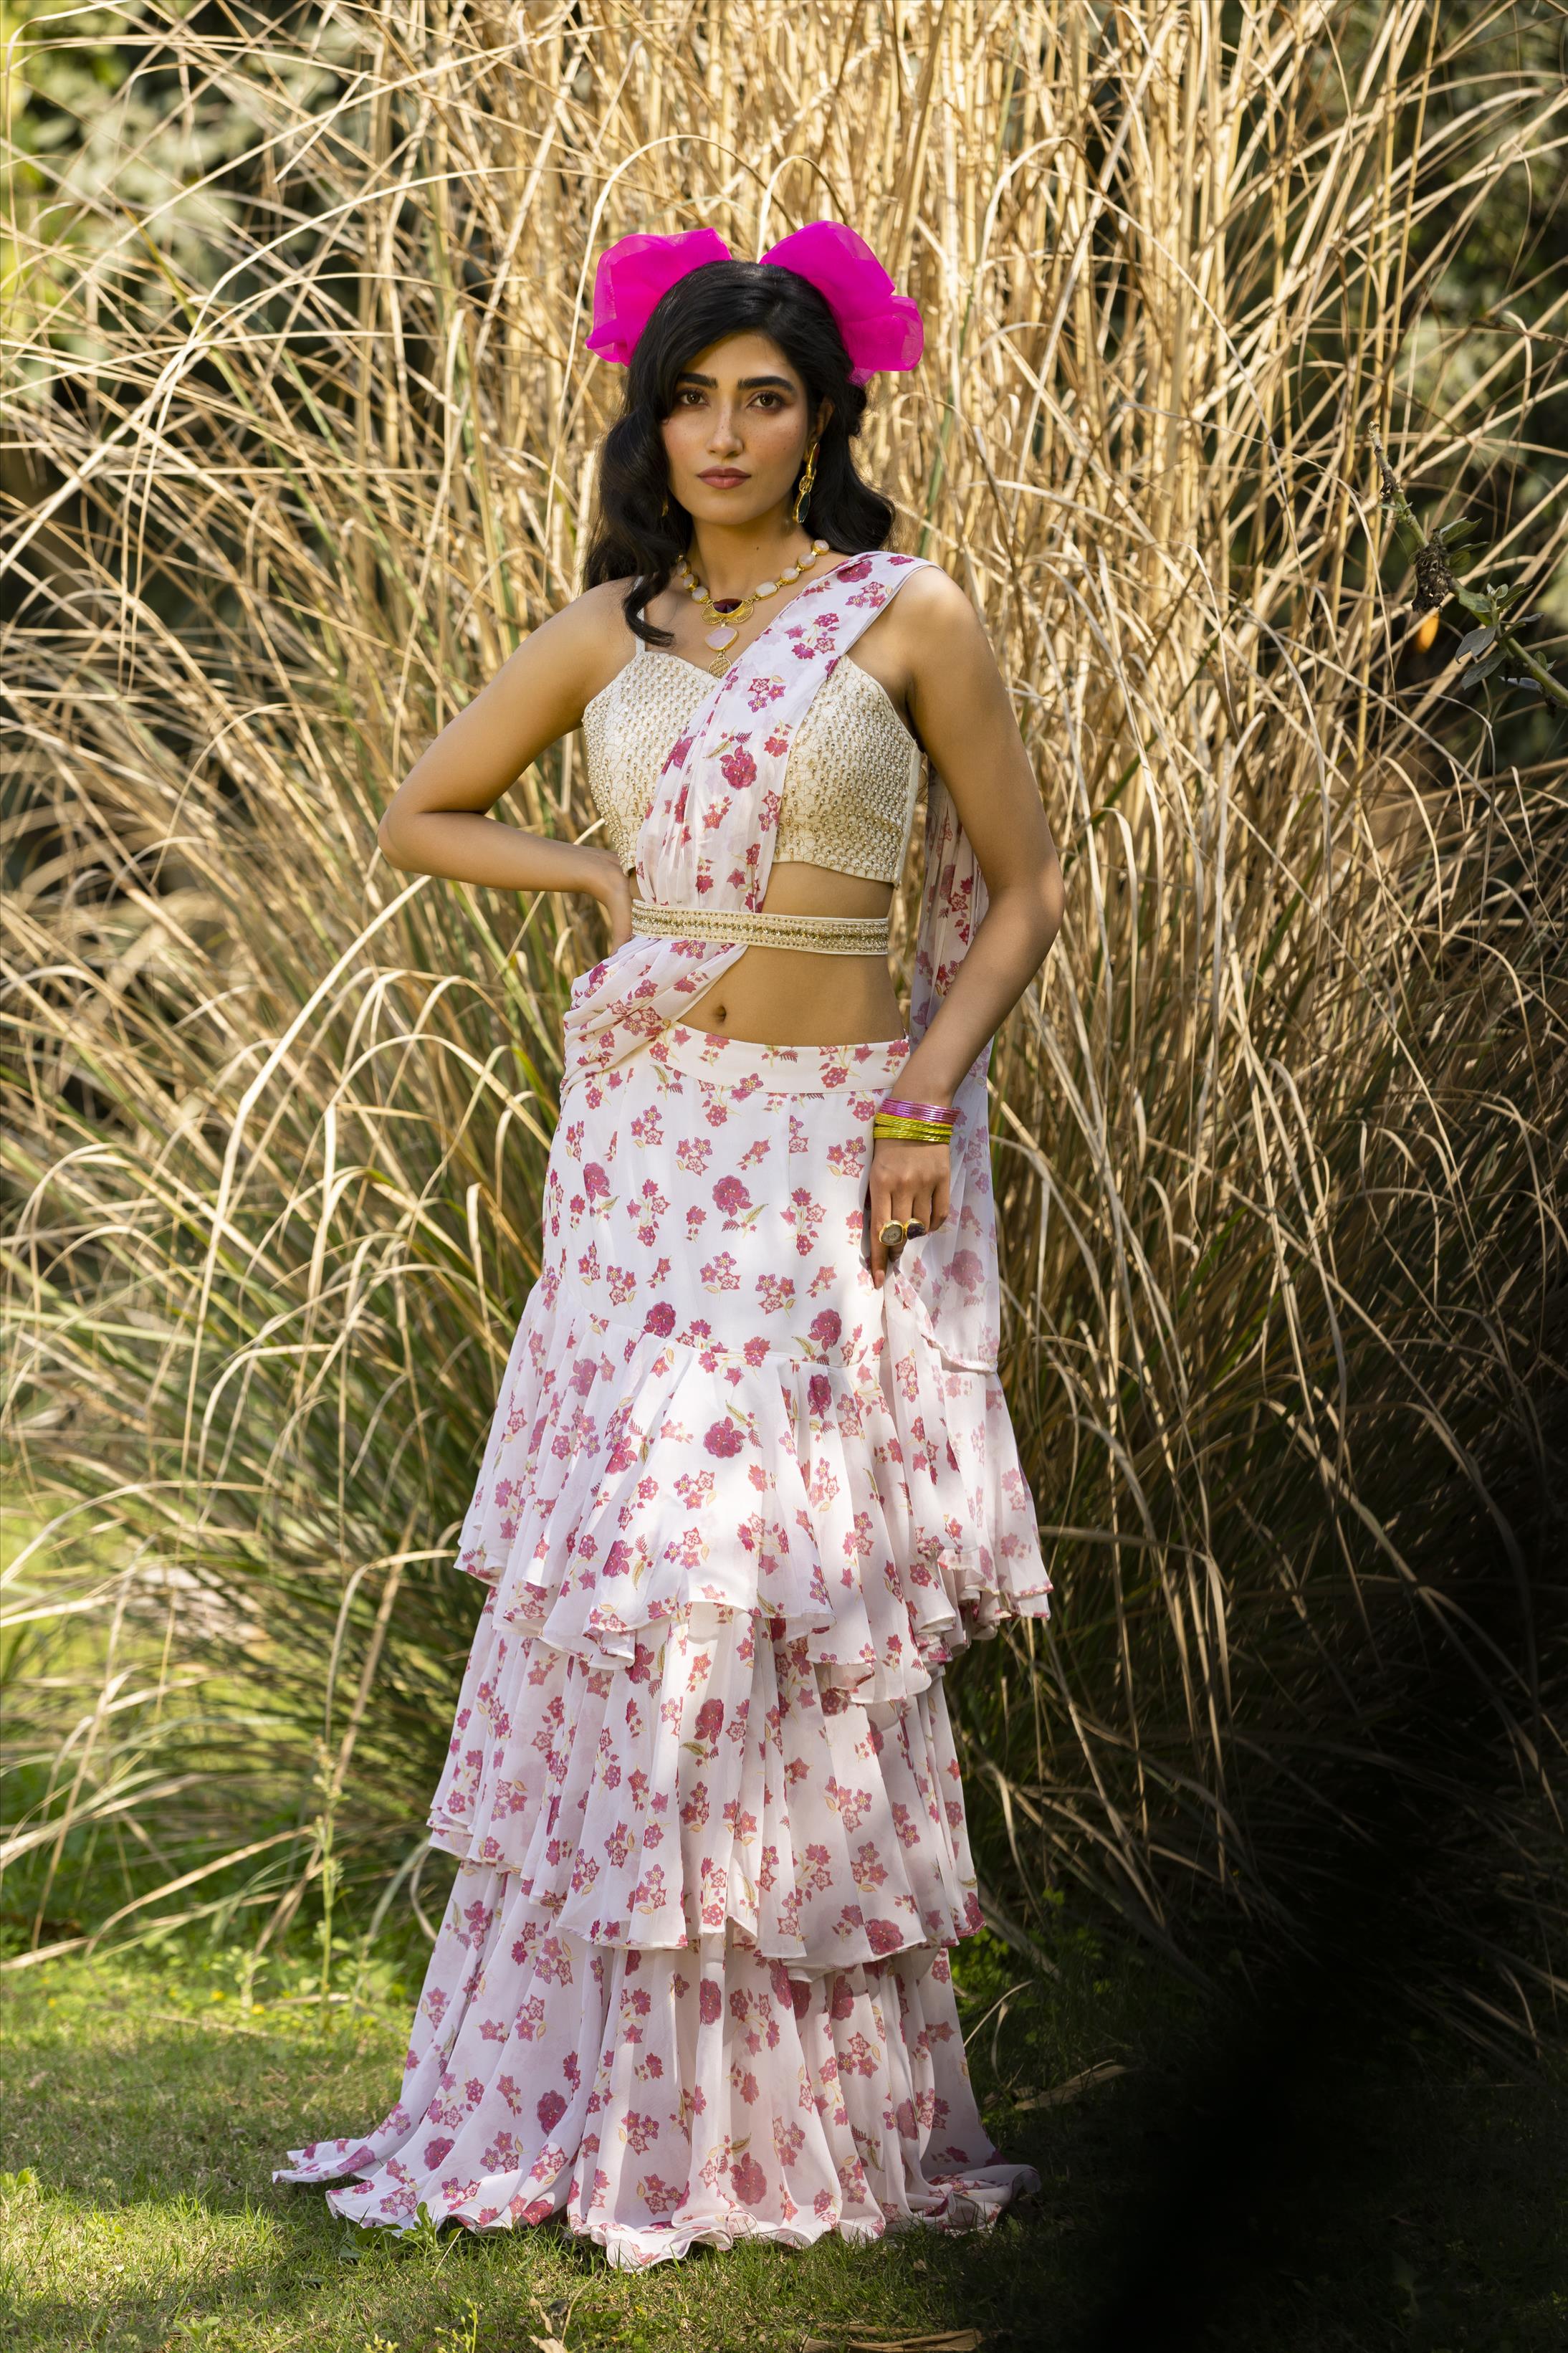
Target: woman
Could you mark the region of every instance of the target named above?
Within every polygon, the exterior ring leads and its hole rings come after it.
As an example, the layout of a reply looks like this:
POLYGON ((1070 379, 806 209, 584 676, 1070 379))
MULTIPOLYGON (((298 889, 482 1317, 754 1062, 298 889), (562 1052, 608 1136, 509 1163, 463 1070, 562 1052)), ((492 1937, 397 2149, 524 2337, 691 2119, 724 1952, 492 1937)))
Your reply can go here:
POLYGON ((588 590, 540 627, 413 767, 380 828, 395 866, 499 888, 585 892, 605 908, 611 950, 572 990, 560 1117, 545 1183, 543 1271, 526 1303, 458 1556, 489 1588, 430 1826, 460 1865, 414 2025, 403 2099, 376 2132, 294 2151, 286 2179, 358 2179, 330 2200, 345 2217, 403 2227, 418 2211, 486 2229, 561 2214, 618 2263, 640 2264, 737 2237, 876 2236, 892 2221, 983 2225, 1032 2174, 995 2161, 968 2086, 946 1947, 981 1925, 941 1673, 950 1656, 1006 1613, 1046 1613, 1047 1584, 995 1366, 998 1297, 984 1086, 992 1035, 1039 967, 1061 920, 1060 871, 1004 686, 967 598, 933 565, 883 552, 893 511, 854 470, 868 373, 919 360, 920 319, 853 232, 822 223, 741 264, 711 232, 625 239, 601 259, 590 348, 630 366, 624 413, 605 440, 588 590), (581 722, 605 847, 517 832, 487 814, 526 765, 581 722), (931 763, 925 875, 909 1035, 889 976, 886 941, 923 759, 931 763))

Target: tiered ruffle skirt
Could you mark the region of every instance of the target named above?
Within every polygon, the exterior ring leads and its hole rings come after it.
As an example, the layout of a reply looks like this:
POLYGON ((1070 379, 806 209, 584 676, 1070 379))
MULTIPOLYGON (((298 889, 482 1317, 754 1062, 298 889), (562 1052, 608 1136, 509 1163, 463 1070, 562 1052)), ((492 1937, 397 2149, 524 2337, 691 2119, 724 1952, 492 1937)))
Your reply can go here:
POLYGON ((910 1051, 905 1039, 850 1048, 772 1048, 679 1026, 565 1100, 546 1176, 543 1271, 525 1306, 462 1538, 459 1564, 489 1586, 430 1820, 433 1841, 460 1865, 414 2021, 402 2098, 376 2131, 295 2150, 279 2179, 356 2179, 329 2201, 355 2221, 406 2227, 419 2208, 481 2230, 563 2215, 618 2263, 642 2264, 748 2233, 801 2245, 829 2230, 867 2238, 899 2221, 983 2226, 1034 2176, 996 2159, 969 2087, 946 1948, 981 1925, 942 1672, 950 1657, 1007 1614, 1046 1614, 1047 1577, 998 1378, 946 1363, 895 1274, 879 1293, 865 1262, 863 1207, 872 1113, 910 1051))

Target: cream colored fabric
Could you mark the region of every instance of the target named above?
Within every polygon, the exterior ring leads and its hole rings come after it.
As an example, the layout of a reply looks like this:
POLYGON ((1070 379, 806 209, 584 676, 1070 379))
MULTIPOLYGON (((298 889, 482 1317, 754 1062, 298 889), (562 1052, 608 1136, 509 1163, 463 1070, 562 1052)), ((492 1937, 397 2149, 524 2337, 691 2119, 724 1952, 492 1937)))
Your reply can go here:
POLYGON ((633 931, 669 937, 746 941, 756 944, 831 954, 888 954, 890 941, 890 918, 815 915, 655 904, 633 899, 631 912, 633 931))
MULTIPOLYGON (((901 878, 920 781, 921 752, 881 686, 853 660, 843 659, 817 691, 789 754, 774 853, 774 862, 799 861, 896 886, 901 878)), ((684 659, 638 642, 637 654, 584 711, 583 723, 589 789, 607 841, 626 871, 635 871, 637 840, 668 750, 714 685, 712 676, 684 659)))

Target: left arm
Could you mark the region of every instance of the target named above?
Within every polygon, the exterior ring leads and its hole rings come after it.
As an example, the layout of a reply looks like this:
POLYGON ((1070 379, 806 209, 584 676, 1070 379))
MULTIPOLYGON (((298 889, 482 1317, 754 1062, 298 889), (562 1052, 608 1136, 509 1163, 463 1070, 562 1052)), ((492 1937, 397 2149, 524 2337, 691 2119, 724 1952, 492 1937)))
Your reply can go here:
MULTIPOLYGON (((947 575, 932 567, 905 583, 886 617, 888 649, 905 675, 905 702, 921 744, 950 792, 985 881, 988 907, 942 1002, 900 1073, 897 1093, 909 1098, 950 1103, 960 1081, 1037 974, 1060 928, 1064 907, 1064 881, 1037 785, 984 629, 966 596, 947 575)), ((880 1287, 887 1258, 877 1231, 889 1218, 941 1225, 949 1208, 948 1147, 881 1142, 875 1148, 870 1176, 873 1277, 880 1287)))

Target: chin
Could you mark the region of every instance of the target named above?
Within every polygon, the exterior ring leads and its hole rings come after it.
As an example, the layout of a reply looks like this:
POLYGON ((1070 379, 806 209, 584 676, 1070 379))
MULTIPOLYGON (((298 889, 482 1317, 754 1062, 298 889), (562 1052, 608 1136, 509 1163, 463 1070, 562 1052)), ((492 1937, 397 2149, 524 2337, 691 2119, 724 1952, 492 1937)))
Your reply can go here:
POLYGON ((743 501, 739 496, 710 489, 706 484, 695 485, 691 496, 681 501, 694 521, 732 524, 751 524, 764 519, 780 502, 778 499, 758 498, 754 492, 743 501))

